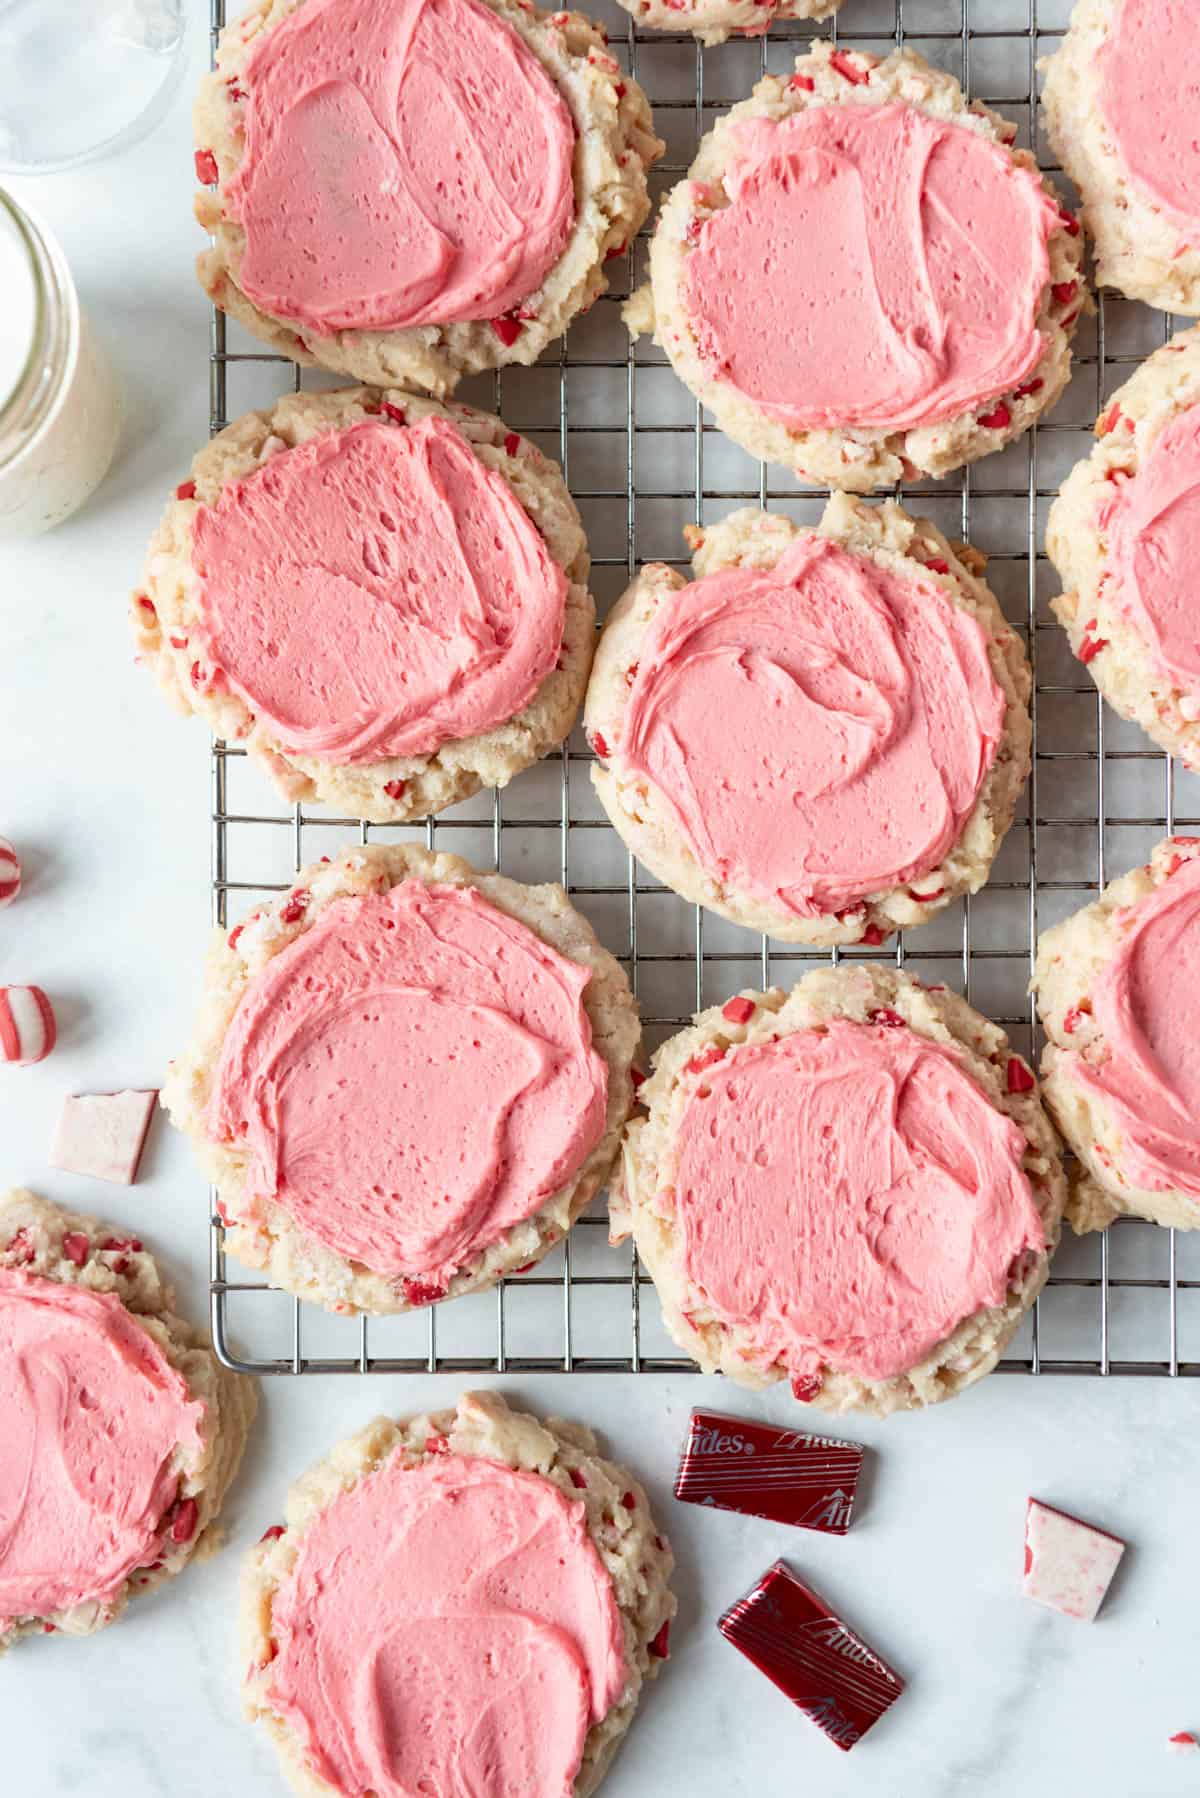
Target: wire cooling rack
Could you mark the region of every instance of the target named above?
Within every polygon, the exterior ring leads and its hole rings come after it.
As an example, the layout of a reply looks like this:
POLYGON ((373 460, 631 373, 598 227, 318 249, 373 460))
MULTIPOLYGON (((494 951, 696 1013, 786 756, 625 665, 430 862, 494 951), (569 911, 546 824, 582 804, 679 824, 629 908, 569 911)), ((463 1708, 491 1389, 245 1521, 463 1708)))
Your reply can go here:
MULTIPOLYGON (((1028 792, 986 888, 886 951, 853 950, 855 958, 897 961, 956 987, 1031 1053, 1035 1021, 1026 989, 1037 934, 1136 862, 1170 829, 1200 824, 1200 784, 1103 707, 1048 609, 1056 578, 1041 551, 1046 511, 1066 471, 1088 451, 1093 418, 1135 365, 1169 336, 1173 321, 1143 306, 1102 294, 1097 318, 1080 328, 1072 386, 1040 429, 956 479, 901 490, 904 503, 989 554, 989 579, 1009 619, 1024 633, 1035 675, 1033 770, 1028 792)), ((587 744, 578 730, 562 750, 497 794, 482 795, 419 827, 379 828, 280 803, 238 747, 213 745, 211 826, 214 922, 228 927, 304 864, 350 841, 419 839, 526 881, 560 880, 628 971, 642 1009, 649 1048, 742 985, 790 984, 824 955, 784 947, 699 911, 663 888, 628 855, 592 795, 587 744)), ((535 365, 465 383, 458 396, 502 416, 563 466, 590 538, 594 588, 602 617, 642 561, 684 562, 681 529, 755 502, 815 523, 827 497, 750 458, 715 429, 652 345, 629 342, 618 308, 644 267, 645 239, 611 268, 611 292, 535 365)), ((399 1318, 341 1320, 249 1278, 226 1256, 215 1208, 211 1224, 212 1324, 220 1358, 247 1372, 683 1371, 692 1367, 665 1336, 653 1287, 629 1246, 610 1248, 602 1203, 536 1269, 493 1290, 399 1318)), ((608 30, 614 52, 647 90, 668 153, 652 178, 656 197, 688 168, 701 134, 766 71, 787 71, 797 51, 818 34, 882 53, 905 43, 1018 124, 1019 140, 1054 168, 1037 119, 1037 59, 1057 47, 1072 0, 849 0, 827 25, 777 24, 768 37, 703 50, 689 37, 639 32, 611 0, 580 0, 608 30)), ((1047 1289, 1015 1340, 1004 1369, 1032 1373, 1200 1375, 1200 1240, 1125 1220, 1102 1236, 1063 1241, 1047 1289)), ((215 312, 211 340, 211 429, 295 387, 339 384, 271 355, 215 312)), ((224 0, 212 0, 213 41, 224 20, 224 0)))

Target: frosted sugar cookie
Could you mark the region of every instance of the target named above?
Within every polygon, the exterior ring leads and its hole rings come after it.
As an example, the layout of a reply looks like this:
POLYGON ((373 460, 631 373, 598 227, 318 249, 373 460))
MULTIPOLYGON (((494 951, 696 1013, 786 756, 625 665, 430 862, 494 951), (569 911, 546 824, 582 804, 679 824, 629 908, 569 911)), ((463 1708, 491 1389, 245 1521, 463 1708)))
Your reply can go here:
POLYGON ((1111 706, 1123 717, 1136 722, 1163 748, 1192 767, 1200 767, 1200 643, 1193 592, 1200 549, 1200 328, 1193 328, 1154 353, 1118 391, 1096 423, 1096 446, 1070 473, 1048 515, 1046 546, 1065 588, 1051 606, 1067 630, 1073 650, 1111 706))
POLYGON ((594 606, 587 588, 589 561, 582 525, 558 467, 492 415, 399 392, 361 389, 294 395, 237 420, 199 452, 151 541, 144 576, 129 608, 138 653, 176 708, 203 716, 217 735, 244 744, 289 801, 319 801, 372 822, 398 822, 443 809, 486 787, 499 787, 567 736, 583 697, 593 646, 594 606))
POLYGON ((650 279, 624 309, 631 332, 652 332, 678 374, 730 437, 757 458, 782 464, 815 483, 861 492, 922 476, 940 476, 1010 443, 1059 397, 1069 377, 1071 336, 1084 304, 1079 228, 1028 152, 1012 148, 1013 126, 964 96, 956 81, 905 49, 882 60, 819 42, 797 60, 792 76, 767 76, 706 135, 687 177, 666 196, 651 244, 650 279))
POLYGON ((142 1243, 92 1218, 67 1212, 27 1191, 12 1191, 0 1198, 0 1513, 4 1552, 0 1559, 0 1653, 20 1636, 36 1633, 90 1634, 117 1619, 132 1595, 159 1586, 214 1546, 214 1521, 239 1462, 256 1406, 255 1386, 220 1366, 205 1338, 175 1314, 173 1295, 142 1243))
POLYGON ((164 1084, 164 1102, 218 1188, 229 1253, 289 1290, 338 1312, 399 1312, 486 1286, 535 1262, 561 1239, 607 1178, 632 1098, 631 1067, 641 1036, 626 976, 558 886, 527 886, 410 845, 369 845, 303 870, 294 889, 213 942, 196 1036, 164 1084))
POLYGON ((511 362, 528 363, 607 287, 604 263, 631 242, 648 211, 647 170, 662 153, 643 91, 607 51, 602 31, 577 12, 543 13, 526 0, 257 0, 220 35, 214 72, 203 79, 195 109, 197 217, 215 241, 198 263, 201 282, 216 304, 278 352, 382 386, 418 387, 444 397, 462 376, 511 362))
POLYGON ((645 1491, 628 1471, 598 1455, 594 1435, 582 1426, 512 1411, 498 1393, 467 1393, 454 1410, 396 1421, 381 1417, 338 1447, 291 1488, 284 1525, 272 1525, 245 1563, 241 1617, 246 1714, 267 1727, 292 1785, 303 1794, 447 1798, 584 1798, 598 1787, 636 1709, 643 1686, 665 1659, 675 1601, 667 1587, 674 1560, 649 1511, 645 1491), (363 1661, 344 1652, 353 1638, 363 1661))
POLYGON ((631 1233, 656 1286, 670 1336, 708 1372, 720 1371, 748 1387, 789 1379, 797 1397, 823 1410, 888 1413, 950 1398, 992 1369, 1045 1282, 1067 1192, 1054 1132, 1040 1104, 1033 1075, 999 1029, 946 989, 927 989, 896 968, 843 966, 814 969, 790 991, 739 994, 661 1046, 639 1098, 646 1112, 631 1119, 610 1210, 616 1235, 631 1233))
POLYGON ((1033 984, 1047 1039, 1042 1065, 1045 1099, 1059 1128, 1084 1169, 1068 1214, 1077 1229, 1101 1228, 1120 1212, 1185 1229, 1200 1227, 1200 1080, 1189 996, 1200 975, 1200 838, 1172 837, 1157 845, 1148 863, 1109 884, 1097 900, 1040 936, 1033 984))
POLYGON ((816 530, 798 527, 784 517, 745 509, 690 537, 695 550, 692 583, 665 565, 646 566, 609 616, 597 651, 585 708, 597 793, 627 845, 666 885, 734 921, 788 942, 878 944, 898 928, 915 926, 985 881, 1030 769, 1029 672, 1022 645, 981 576, 983 557, 891 503, 878 507, 836 494, 816 530))
POLYGON ((1077 0, 1065 39, 1045 66, 1043 111, 1052 145, 1083 198, 1083 222, 1094 247, 1098 282, 1167 311, 1200 314, 1200 143, 1195 126, 1200 99, 1200 18, 1193 0, 1077 0))

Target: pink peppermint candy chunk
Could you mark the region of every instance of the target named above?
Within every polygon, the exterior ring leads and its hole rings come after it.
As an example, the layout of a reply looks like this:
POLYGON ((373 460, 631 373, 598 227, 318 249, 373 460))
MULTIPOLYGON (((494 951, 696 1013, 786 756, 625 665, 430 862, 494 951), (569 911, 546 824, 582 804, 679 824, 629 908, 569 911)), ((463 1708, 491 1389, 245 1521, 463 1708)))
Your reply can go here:
POLYGON ((121 1092, 69 1096, 65 1099, 50 1153, 50 1165, 57 1169, 125 1185, 134 1183, 158 1094, 156 1090, 126 1090, 121 1092))
POLYGON ((18 897, 21 886, 21 867, 19 858, 13 844, 7 839, 0 836, 0 908, 5 907, 18 897))
POLYGON ((31 1065, 45 1059, 56 1045, 57 1029, 53 1009, 47 995, 37 986, 0 986, 0 1059, 14 1065, 31 1065))
POLYGON ((1028 1499, 1025 1530, 1025 1568, 1022 1586, 1023 1595, 1069 1616, 1090 1622, 1096 1617, 1123 1554, 1126 1543, 1111 1534, 1032 1498, 1028 1499))

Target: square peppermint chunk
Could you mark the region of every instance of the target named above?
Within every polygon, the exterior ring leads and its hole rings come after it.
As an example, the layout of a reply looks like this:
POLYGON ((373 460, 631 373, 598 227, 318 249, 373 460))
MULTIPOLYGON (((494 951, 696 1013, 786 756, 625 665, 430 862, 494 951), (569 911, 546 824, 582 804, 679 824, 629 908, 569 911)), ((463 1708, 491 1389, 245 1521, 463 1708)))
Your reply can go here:
POLYGON ((157 1097, 156 1090, 126 1092, 69 1096, 65 1099, 50 1154, 50 1164, 60 1170, 86 1175, 113 1183, 129 1185, 134 1182, 157 1097))
POLYGON ((902 1680, 807 1587, 781 1562, 776 1562, 746 1596, 733 1605, 719 1621, 718 1629, 842 1750, 848 1750, 879 1720, 905 1689, 902 1680))
POLYGON ((1126 1546, 1121 1539, 1030 1497, 1027 1507, 1025 1535, 1025 1568, 1022 1589, 1025 1595, 1066 1615, 1092 1622, 1096 1617, 1126 1546))

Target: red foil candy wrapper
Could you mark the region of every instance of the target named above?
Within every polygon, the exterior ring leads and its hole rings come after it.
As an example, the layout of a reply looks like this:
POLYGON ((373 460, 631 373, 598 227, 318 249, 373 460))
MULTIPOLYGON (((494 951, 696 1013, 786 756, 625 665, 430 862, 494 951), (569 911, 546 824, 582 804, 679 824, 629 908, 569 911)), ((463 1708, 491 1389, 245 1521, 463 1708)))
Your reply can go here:
POLYGON ((850 1750, 904 1691, 903 1681, 810 1590, 779 1561, 765 1573, 751 1592, 732 1606, 719 1621, 720 1632, 843 1750, 850 1750))
POLYGON ((677 1499, 829 1533, 844 1534, 849 1527, 864 1454, 858 1445, 697 1409, 692 1415, 675 1485, 677 1499))

